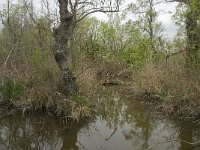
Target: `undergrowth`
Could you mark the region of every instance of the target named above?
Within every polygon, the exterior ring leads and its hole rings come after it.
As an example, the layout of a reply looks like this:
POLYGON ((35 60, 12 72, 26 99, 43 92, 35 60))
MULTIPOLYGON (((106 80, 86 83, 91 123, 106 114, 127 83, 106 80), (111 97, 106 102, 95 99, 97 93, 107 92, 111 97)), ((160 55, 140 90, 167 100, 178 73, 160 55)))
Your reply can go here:
MULTIPOLYGON (((22 72, 18 70, 14 69, 6 69, 0 73, 0 104, 3 109, 9 112, 8 110, 18 110, 23 113, 27 113, 39 111, 43 111, 50 114, 58 116, 62 118, 75 120, 77 121, 91 117, 92 108, 88 97, 85 93, 81 92, 76 96, 70 97, 66 99, 64 95, 59 88, 61 83, 61 79, 59 70, 53 65, 52 67, 46 67, 38 70, 38 67, 35 66, 28 70, 22 72)), ((78 76, 79 83, 85 84, 86 87, 88 85, 80 80, 85 79, 84 74, 80 74, 79 78, 78 76)))
POLYGON ((200 116, 200 79, 199 75, 200 71, 197 69, 188 69, 182 64, 176 65, 172 65, 166 66, 149 64, 140 70, 138 72, 134 78, 134 83, 132 88, 137 98, 139 98, 151 103, 156 104, 155 106, 167 114, 173 115, 181 117, 185 119, 198 119, 200 116))

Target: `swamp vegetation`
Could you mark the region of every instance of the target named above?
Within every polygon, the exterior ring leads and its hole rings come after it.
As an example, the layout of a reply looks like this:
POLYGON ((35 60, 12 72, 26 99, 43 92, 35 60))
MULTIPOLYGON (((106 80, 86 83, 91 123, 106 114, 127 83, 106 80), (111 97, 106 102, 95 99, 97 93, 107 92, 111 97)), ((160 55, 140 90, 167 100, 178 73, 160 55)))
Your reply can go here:
POLYGON ((169 149, 198 149, 200 132, 196 125, 200 123, 200 22, 200 0, 141 0, 131 1, 127 4, 126 0, 92 0, 61 0, 55 1, 41 0, 39 4, 32 0, 6 0, 1 8, 0 15, 2 23, 0 33, 0 145, 8 149, 65 149, 119 149, 120 145, 115 146, 112 142, 123 141, 122 147, 126 149, 169 149), (157 20, 161 12, 168 13, 157 9, 161 4, 177 3, 177 7, 172 17, 178 28, 177 34, 171 41, 164 36, 165 26, 157 20), (85 130, 90 134, 94 134, 103 144, 91 144, 86 140, 91 140, 91 135, 87 138, 85 130), (94 14, 98 12, 108 15, 106 21, 100 20, 94 14), (97 129, 101 131, 104 137, 97 135, 101 132, 92 131, 97 129), (154 132, 161 138, 156 142, 159 137, 155 137, 154 132), (61 134, 65 131, 70 134, 65 135, 61 134), (112 133, 106 136, 107 131, 112 133), (165 130, 163 134, 158 131, 165 130), (23 143, 25 136, 27 141, 23 143), (123 136, 126 140, 120 140, 123 136), (17 128, 13 129, 16 123, 17 128), (98 128, 89 127, 92 125, 98 128), (48 126, 51 122, 53 126, 48 126), (192 129, 186 131, 188 127, 192 129), (68 125, 65 127, 66 121, 68 125), (113 136, 114 140, 110 140, 113 136))

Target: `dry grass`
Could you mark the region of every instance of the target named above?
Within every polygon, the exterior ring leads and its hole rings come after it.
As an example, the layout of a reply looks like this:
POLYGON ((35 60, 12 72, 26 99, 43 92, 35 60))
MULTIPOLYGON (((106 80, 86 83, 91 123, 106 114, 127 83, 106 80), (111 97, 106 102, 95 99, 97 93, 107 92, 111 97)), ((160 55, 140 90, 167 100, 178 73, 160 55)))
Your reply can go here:
MULTIPOLYGON (((0 82, 3 87, 7 86, 5 83, 7 79, 12 82, 20 85, 20 87, 23 87, 23 91, 19 94, 15 96, 9 96, 10 92, 9 87, 5 89, 9 92, 0 95, 0 102, 6 111, 10 109, 14 109, 19 110, 23 113, 26 113, 38 111, 44 111, 51 114, 69 119, 69 118, 78 121, 87 118, 91 116, 92 109, 86 97, 82 97, 82 101, 78 101, 76 97, 72 97, 67 100, 64 95, 60 93, 58 89, 58 85, 60 78, 60 73, 58 68, 51 64, 48 64, 49 67, 45 68, 41 68, 36 71, 35 68, 31 68, 25 71, 20 71, 16 69, 9 69, 7 68, 0 72, 0 78, 1 76, 0 82)), ((11 86, 11 92, 14 93, 15 91, 15 87, 14 90, 11 86)), ((83 83, 86 87, 85 79, 80 79, 85 81, 83 83)), ((16 85, 11 85, 14 86, 16 85)))
POLYGON ((161 108, 165 113, 170 114, 178 115, 184 118, 188 118, 193 119, 200 117, 200 75, 199 77, 200 70, 186 70, 183 64, 177 63, 174 65, 170 65, 167 67, 161 65, 157 65, 149 64, 139 71, 137 75, 134 78, 134 84, 133 89, 137 97, 139 97, 142 99, 147 100, 154 103, 158 103, 158 108, 161 108))
POLYGON ((78 87, 79 87, 79 92, 89 97, 95 93, 98 86, 99 86, 98 82, 96 78, 95 63, 92 63, 88 61, 83 61, 77 66, 79 66, 76 72, 78 87))

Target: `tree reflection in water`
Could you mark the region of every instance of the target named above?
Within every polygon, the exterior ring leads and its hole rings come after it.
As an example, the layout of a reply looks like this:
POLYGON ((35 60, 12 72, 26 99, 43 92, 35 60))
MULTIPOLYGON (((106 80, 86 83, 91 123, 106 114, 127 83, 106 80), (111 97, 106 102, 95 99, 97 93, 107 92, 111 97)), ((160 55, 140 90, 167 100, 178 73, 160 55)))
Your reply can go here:
MULTIPOLYGON (((107 122, 107 126, 112 129, 117 128, 121 128, 122 132, 121 132, 125 140, 131 141, 134 146, 138 149, 145 149, 152 145, 156 143, 163 142, 174 139, 181 139, 185 140, 189 142, 199 142, 194 138, 200 136, 200 128, 191 128, 191 123, 188 127, 188 124, 184 126, 180 122, 177 128, 177 120, 163 118, 163 116, 157 114, 151 110, 145 105, 139 101, 132 98, 132 96, 127 96, 127 94, 123 94, 127 91, 121 91, 111 88, 111 90, 102 90, 100 98, 102 102, 100 117, 107 122), (195 131, 196 135, 193 133, 195 131), (181 130, 185 129, 185 131, 181 130)), ((162 145, 158 145, 153 149, 172 149, 189 150, 196 149, 189 144, 182 142, 174 142, 170 143, 163 143, 162 145)))
MULTIPOLYGON (((1 119, 0 124, 0 150, 34 150, 71 150, 86 149, 90 150, 97 149, 104 149, 127 150, 131 149, 138 150, 144 150, 150 146, 160 142, 163 142, 174 139, 181 139, 190 142, 197 142, 200 138, 200 128, 193 125, 189 122, 185 122, 175 119, 167 118, 157 114, 139 101, 134 99, 123 91, 110 87, 112 88, 102 88, 94 99, 100 104, 99 108, 99 112, 97 116, 89 121, 79 123, 79 124, 72 122, 65 123, 61 120, 51 116, 39 113, 26 116, 16 114, 5 118, 1 119), (117 129, 113 135, 111 134, 117 129), (106 140, 107 136, 110 139, 106 140)), ((194 147, 183 142, 172 142, 159 144, 152 148, 154 150, 198 150, 200 147, 194 147)))
POLYGON ((153 115, 149 112, 149 110, 145 108, 146 107, 139 102, 129 97, 125 97, 124 94, 118 92, 114 89, 110 90, 104 90, 100 98, 102 102, 101 113, 100 112, 102 119, 106 120, 107 124, 110 128, 122 128, 125 126, 130 126, 129 129, 123 129, 122 133, 126 141, 127 140, 131 140, 137 145, 142 145, 141 148, 143 149, 148 147, 148 139, 151 135, 152 130, 157 127, 157 125, 153 119, 153 115), (143 141, 142 143, 140 142, 143 141))
POLYGON ((46 116, 42 114, 31 114, 33 115, 26 116, 26 117, 21 115, 11 116, 3 119, 0 123, 0 148, 18 150, 55 150, 59 149, 63 150, 74 149, 74 150, 78 149, 77 143, 77 137, 78 131, 85 125, 83 124, 67 123, 67 125, 61 120, 59 120, 51 116, 46 116))

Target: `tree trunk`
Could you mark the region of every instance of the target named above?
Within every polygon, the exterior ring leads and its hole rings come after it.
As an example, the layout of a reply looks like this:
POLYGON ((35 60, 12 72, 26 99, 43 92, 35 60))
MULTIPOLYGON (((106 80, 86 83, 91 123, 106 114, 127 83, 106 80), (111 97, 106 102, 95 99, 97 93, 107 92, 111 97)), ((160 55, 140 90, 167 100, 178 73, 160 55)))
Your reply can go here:
POLYGON ((61 22, 59 26, 54 32, 55 40, 56 40, 54 52, 55 59, 61 71, 63 80, 63 93, 64 93, 66 97, 72 96, 77 94, 77 87, 76 80, 72 72, 69 67, 69 60, 68 62, 69 54, 70 50, 68 48, 67 44, 68 44, 71 37, 69 36, 73 36, 73 32, 72 28, 73 24, 73 15, 68 10, 68 0, 57 0, 59 1, 60 13, 60 20, 61 22))
POLYGON ((71 52, 70 50, 71 56, 71 65, 72 69, 75 69, 76 65, 76 55, 74 43, 74 31, 75 27, 74 26, 70 27, 73 29, 71 29, 70 42, 70 46, 71 52))
POLYGON ((153 27, 154 29, 153 25, 155 16, 154 15, 154 8, 153 10, 154 5, 153 2, 155 1, 151 0, 149 2, 149 11, 147 15, 149 16, 148 19, 148 30, 149 30, 148 32, 150 40, 150 49, 151 47, 150 52, 150 61, 154 61, 153 62, 155 61, 155 57, 154 56, 156 53, 155 45, 153 44, 155 44, 154 40, 155 40, 154 30, 153 27))
POLYGON ((199 52, 200 46, 199 48, 200 34, 198 28, 198 21, 199 11, 198 9, 190 8, 191 10, 187 13, 186 20, 186 25, 187 41, 186 58, 186 66, 189 67, 193 67, 198 66, 199 62, 198 54, 199 52))
POLYGON ((187 17, 186 25, 187 35, 187 48, 186 55, 187 53, 186 60, 187 66, 196 65, 198 62, 198 48, 199 50, 198 45, 198 34, 195 30, 197 29, 197 21, 195 20, 191 17, 187 17))

